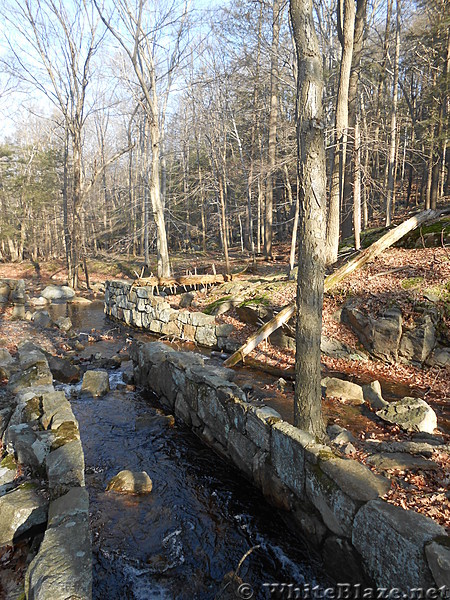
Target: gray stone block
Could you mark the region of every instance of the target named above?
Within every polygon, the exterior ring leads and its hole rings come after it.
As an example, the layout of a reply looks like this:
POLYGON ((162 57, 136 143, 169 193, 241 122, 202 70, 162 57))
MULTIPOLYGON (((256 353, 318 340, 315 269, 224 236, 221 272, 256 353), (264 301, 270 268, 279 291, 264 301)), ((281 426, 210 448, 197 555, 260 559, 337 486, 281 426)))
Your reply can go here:
POLYGON ((283 421, 275 424, 272 428, 271 443, 271 449, 272 463, 277 474, 281 481, 301 499, 304 497, 305 487, 305 462, 304 447, 311 437, 305 432, 283 421))
POLYGON ((378 586, 397 587, 405 592, 412 587, 421 587, 426 589, 435 585, 425 557, 424 547, 427 543, 440 536, 445 536, 445 529, 425 516, 410 510, 405 510, 379 499, 370 501, 361 508, 357 514, 354 522, 352 538, 353 544, 364 560, 367 570, 378 586))

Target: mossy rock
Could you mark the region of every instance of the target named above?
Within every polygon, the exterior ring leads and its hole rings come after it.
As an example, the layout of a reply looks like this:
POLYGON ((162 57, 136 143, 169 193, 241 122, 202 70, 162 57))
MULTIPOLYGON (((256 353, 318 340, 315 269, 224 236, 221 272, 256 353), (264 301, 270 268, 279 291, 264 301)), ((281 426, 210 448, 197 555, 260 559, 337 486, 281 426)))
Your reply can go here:
POLYGON ((54 433, 54 439, 52 443, 52 451, 72 441, 79 440, 79 431, 77 425, 72 421, 69 421, 62 423, 54 433))
POLYGON ((23 412, 23 416, 26 422, 30 422, 38 419, 42 416, 41 399, 39 396, 35 396, 35 397, 29 400, 26 405, 23 412))
POLYGON ((10 470, 16 470, 17 466, 17 464, 13 456, 8 454, 8 455, 4 457, 0 463, 1 468, 6 468, 10 470))
POLYGON ((260 305, 266 306, 270 306, 270 301, 268 298, 264 296, 259 296, 261 297, 250 298, 245 300, 241 303, 239 305, 240 309, 242 307, 260 305))
POLYGON ((450 217, 445 217, 436 222, 419 227, 409 233, 400 240, 394 246, 406 248, 420 248, 424 245, 427 247, 437 247, 441 245, 442 239, 447 240, 450 236, 450 217))
POLYGON ((401 285, 402 289, 407 290, 416 289, 422 285, 425 278, 421 277, 412 277, 410 278, 406 278, 401 281, 401 285))
POLYGON ((214 301, 205 307, 202 312, 208 315, 212 315, 216 309, 224 303, 232 299, 232 296, 228 295, 229 296, 224 296, 214 301))
POLYGON ((38 484, 36 482, 30 481, 26 481, 28 482, 21 483, 18 487, 18 489, 25 490, 34 490, 38 488, 38 484))

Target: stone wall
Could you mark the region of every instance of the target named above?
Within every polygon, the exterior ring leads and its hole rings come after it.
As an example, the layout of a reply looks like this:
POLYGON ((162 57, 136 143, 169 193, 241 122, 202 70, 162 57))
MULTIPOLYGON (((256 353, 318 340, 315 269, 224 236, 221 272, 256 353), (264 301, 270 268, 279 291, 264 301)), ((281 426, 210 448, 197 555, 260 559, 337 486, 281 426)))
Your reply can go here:
POLYGON ((202 439, 221 455, 231 461, 260 488, 269 501, 282 510, 289 511, 289 517, 311 546, 320 551, 328 571, 340 583, 374 583, 379 586, 400 588, 404 592, 417 587, 432 588, 448 584, 449 539, 444 529, 429 518, 412 511, 407 511, 388 503, 381 498, 390 488, 390 480, 375 474, 357 461, 339 458, 330 447, 317 443, 310 435, 285 422, 272 408, 253 405, 242 390, 232 382, 233 372, 222 367, 208 366, 199 354, 177 352, 160 342, 136 345, 132 349, 136 381, 156 392, 164 406, 187 424, 202 439))
POLYGON ((237 345, 231 342, 228 338, 233 329, 231 325, 216 323, 215 317, 199 312, 193 312, 173 309, 164 297, 153 295, 151 287, 132 287, 132 284, 122 281, 105 281, 105 312, 108 316, 132 326, 146 330, 155 335, 179 338, 192 341, 204 347, 234 351, 237 345))
POLYGON ((14 307, 13 312, 13 317, 20 318, 24 318, 25 310, 24 308, 26 300, 26 294, 25 283, 23 279, 0 279, 0 307, 9 302, 13 303, 14 307))
POLYGON ((92 557, 88 510, 89 501, 84 478, 84 458, 77 421, 63 391, 55 391, 51 372, 45 355, 36 346, 26 343, 19 346, 18 359, 14 360, 3 348, 0 352, 0 358, 9 373, 7 394, 0 399, 0 434, 6 454, 0 464, 0 545, 13 543, 21 536, 31 536, 37 525, 46 529, 37 554, 29 564, 25 577, 25 594, 27 599, 53 600, 57 598, 74 598, 88 600, 92 597, 92 557), (31 480, 21 484, 16 483, 19 467, 25 467, 31 473, 31 480), (45 490, 42 494, 43 481, 45 490))

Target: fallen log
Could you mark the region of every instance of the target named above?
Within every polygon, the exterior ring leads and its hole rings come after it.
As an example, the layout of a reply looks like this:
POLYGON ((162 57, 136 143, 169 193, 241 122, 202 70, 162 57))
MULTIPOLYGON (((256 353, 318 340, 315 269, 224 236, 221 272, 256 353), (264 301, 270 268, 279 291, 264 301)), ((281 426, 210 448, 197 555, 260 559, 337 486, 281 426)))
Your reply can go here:
MULTIPOLYGON (((386 249, 398 241, 408 233, 419 226, 434 220, 450 212, 449 208, 438 210, 426 210, 419 213, 388 232, 357 256, 325 278, 324 287, 325 292, 330 290, 352 273, 373 260, 386 249)), ((285 307, 261 328, 249 337, 247 341, 233 354, 224 362, 224 366, 231 367, 238 363, 272 333, 290 319, 296 311, 296 305, 294 303, 285 307)))

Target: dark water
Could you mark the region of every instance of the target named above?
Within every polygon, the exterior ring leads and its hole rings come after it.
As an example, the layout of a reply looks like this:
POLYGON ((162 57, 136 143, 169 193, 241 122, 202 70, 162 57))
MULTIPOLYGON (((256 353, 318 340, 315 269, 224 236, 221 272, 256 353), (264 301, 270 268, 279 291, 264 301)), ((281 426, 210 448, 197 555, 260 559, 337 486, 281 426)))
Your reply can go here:
MULTIPOLYGON (((243 555, 253 546, 260 545, 245 561, 240 572, 241 577, 253 586, 255 599, 270 597, 263 586, 264 582, 326 583, 316 559, 308 554, 303 540, 291 532, 282 515, 267 504, 262 496, 230 465, 218 457, 181 424, 171 428, 159 413, 157 399, 121 390, 114 390, 102 399, 83 397, 72 400, 73 409, 79 422, 86 463, 86 484, 89 491, 94 553, 94 599, 151 599, 155 598, 198 599, 212 599, 220 589, 223 576, 236 568, 243 555), (153 491, 147 496, 123 495, 104 491, 108 480, 123 469, 145 470, 153 480, 153 491)), ((113 387, 120 379, 120 373, 111 373, 113 387)))
MULTIPOLYGON (((244 562, 238 575, 255 590, 252 598, 268 598, 269 594, 262 584, 274 582, 326 584, 326 578, 316 557, 309 554, 304 540, 294 533, 286 516, 268 505, 261 494, 239 472, 204 445, 181 423, 169 427, 154 395, 116 389, 122 378, 121 371, 110 371, 112 391, 100 400, 72 393, 72 406, 79 423, 86 464, 86 484, 89 491, 94 557, 94 599, 193 599, 213 599, 222 587, 224 574, 236 569, 242 557, 249 549, 259 545, 244 562), (143 496, 125 495, 105 491, 108 481, 122 469, 146 471, 154 482, 151 494, 143 496)), ((51 305, 52 317, 69 316, 76 330, 87 333, 93 330, 113 333, 112 339, 88 345, 85 352, 89 354, 101 351, 103 355, 113 354, 130 333, 134 338, 151 339, 148 335, 138 333, 104 318, 102 301, 87 305, 51 305)), ((68 392, 80 392, 78 386, 68 392)))

